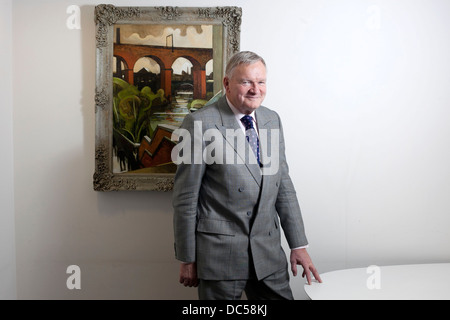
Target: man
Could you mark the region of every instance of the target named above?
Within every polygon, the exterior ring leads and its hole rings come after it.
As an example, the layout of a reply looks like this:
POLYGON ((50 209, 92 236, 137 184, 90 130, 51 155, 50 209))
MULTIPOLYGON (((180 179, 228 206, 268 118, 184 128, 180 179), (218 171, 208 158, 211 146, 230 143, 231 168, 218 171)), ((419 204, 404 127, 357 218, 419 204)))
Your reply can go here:
POLYGON ((280 223, 292 252, 290 258, 292 274, 297 275, 297 264, 302 265, 307 282, 311 284, 311 272, 320 283, 320 277, 306 250, 307 243, 300 210, 295 191, 289 175, 285 158, 284 141, 280 119, 275 112, 261 106, 266 93, 266 65, 261 57, 251 52, 239 52, 232 57, 227 66, 223 83, 226 95, 216 102, 186 116, 180 129, 190 133, 183 135, 182 143, 186 147, 188 138, 195 138, 190 149, 183 149, 183 158, 192 160, 180 162, 177 169, 173 194, 175 249, 176 258, 182 262, 180 268, 180 282, 186 286, 199 286, 199 299, 240 299, 244 290, 248 299, 294 299, 289 284, 286 256, 281 246, 280 223), (202 158, 198 160, 213 143, 217 150, 210 152, 219 161, 209 162, 202 158), (243 153, 236 141, 246 136, 247 152, 243 153), (266 167, 276 162, 279 166, 265 174, 266 167), (271 150, 272 161, 268 163, 269 156, 263 150, 271 150), (235 153, 230 158, 230 150, 235 153), (199 140, 199 130, 202 136, 199 140))

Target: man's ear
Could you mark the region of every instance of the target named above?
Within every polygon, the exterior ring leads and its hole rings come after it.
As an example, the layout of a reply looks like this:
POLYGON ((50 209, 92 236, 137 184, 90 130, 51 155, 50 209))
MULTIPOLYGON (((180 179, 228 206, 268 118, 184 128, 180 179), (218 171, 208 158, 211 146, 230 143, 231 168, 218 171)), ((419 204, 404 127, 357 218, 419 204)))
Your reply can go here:
POLYGON ((229 81, 228 77, 224 77, 223 80, 223 85, 225 89, 225 91, 227 91, 229 86, 229 81))

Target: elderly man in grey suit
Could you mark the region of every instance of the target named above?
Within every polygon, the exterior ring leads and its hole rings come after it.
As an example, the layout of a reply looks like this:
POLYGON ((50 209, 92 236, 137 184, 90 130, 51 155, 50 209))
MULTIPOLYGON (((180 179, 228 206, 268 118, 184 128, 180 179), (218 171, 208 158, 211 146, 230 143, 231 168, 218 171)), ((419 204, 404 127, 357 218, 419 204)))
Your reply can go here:
POLYGON ((311 284, 311 274, 321 283, 320 277, 306 250, 308 243, 306 238, 300 209, 292 181, 289 177, 284 148, 284 141, 281 123, 278 114, 261 105, 266 93, 266 65, 264 60, 255 53, 246 51, 235 54, 227 65, 223 82, 226 94, 216 102, 186 116, 180 128, 181 138, 174 156, 178 165, 173 193, 175 250, 176 258, 181 261, 179 282, 187 286, 198 286, 199 299, 237 300, 245 292, 248 299, 294 299, 290 286, 287 260, 281 245, 280 225, 291 249, 290 259, 292 273, 296 277, 298 264, 302 265, 307 282, 311 284), (238 142, 244 136, 244 150, 238 142), (267 150, 271 150, 270 157, 267 150))

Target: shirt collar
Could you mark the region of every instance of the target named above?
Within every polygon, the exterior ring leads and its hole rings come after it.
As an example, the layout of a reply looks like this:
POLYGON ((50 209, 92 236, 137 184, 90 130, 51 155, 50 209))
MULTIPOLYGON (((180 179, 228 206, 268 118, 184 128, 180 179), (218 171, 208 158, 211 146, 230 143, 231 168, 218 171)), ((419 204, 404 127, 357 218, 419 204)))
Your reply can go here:
MULTIPOLYGON (((242 122, 239 120, 246 114, 241 113, 230 101, 226 95, 226 98, 227 102, 230 107, 230 108, 233 112, 235 116, 238 121, 238 122, 242 122)), ((254 111, 250 114, 249 115, 254 119, 252 120, 256 123, 255 111, 254 111)))

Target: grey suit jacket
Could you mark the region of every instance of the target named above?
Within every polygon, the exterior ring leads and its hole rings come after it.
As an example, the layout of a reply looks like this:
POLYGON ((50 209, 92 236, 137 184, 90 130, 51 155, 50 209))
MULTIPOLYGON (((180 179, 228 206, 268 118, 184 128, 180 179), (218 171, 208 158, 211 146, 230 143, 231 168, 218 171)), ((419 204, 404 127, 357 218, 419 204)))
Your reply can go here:
MULTIPOLYGON (((198 131, 200 120, 202 134, 210 128, 219 132, 222 144, 216 143, 215 147, 223 145, 223 158, 227 156, 226 152, 236 152, 234 164, 225 161, 218 163, 195 162, 190 164, 183 163, 178 165, 173 193, 175 251, 176 259, 185 262, 196 262, 198 278, 208 280, 227 280, 248 279, 252 263, 257 278, 262 279, 287 266, 286 256, 281 246, 280 231, 280 222, 290 248, 307 245, 301 214, 294 187, 288 173, 288 167, 285 160, 284 141, 280 119, 276 113, 262 106, 257 109, 255 113, 259 131, 268 130, 267 147, 275 143, 279 149, 279 170, 269 175, 262 175, 259 165, 251 161, 249 153, 243 154, 226 132, 231 130, 244 135, 224 96, 215 103, 186 116, 181 128, 186 129, 194 138, 194 130, 198 131), (270 129, 278 129, 280 134, 277 141, 271 141, 270 129), (244 158, 246 163, 237 163, 244 158)), ((201 139, 202 149, 206 148, 212 141, 201 139)), ((198 149, 192 148, 192 157, 199 153, 198 149)))

